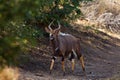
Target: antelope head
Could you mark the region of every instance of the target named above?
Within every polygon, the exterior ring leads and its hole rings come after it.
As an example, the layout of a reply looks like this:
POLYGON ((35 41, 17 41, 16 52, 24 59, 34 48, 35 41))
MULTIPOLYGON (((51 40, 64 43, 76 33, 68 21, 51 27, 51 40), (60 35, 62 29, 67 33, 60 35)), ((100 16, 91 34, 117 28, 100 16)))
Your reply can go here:
POLYGON ((60 28, 61 28, 59 21, 57 21, 58 23, 58 28, 57 28, 53 30, 51 27, 52 23, 53 25, 54 19, 49 25, 48 27, 45 27, 46 32, 50 34, 50 40, 56 39, 56 38, 60 32, 60 28))

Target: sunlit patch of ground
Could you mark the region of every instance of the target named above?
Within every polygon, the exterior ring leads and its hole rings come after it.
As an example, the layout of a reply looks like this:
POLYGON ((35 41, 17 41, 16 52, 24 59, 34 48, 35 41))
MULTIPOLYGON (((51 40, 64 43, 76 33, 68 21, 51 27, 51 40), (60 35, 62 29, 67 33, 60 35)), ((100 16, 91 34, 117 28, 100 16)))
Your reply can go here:
POLYGON ((18 69, 16 68, 7 67, 3 68, 0 72, 0 80, 18 80, 19 74, 18 69))
MULTIPOLYGON (((102 32, 108 34, 110 36, 120 39, 120 35, 115 33, 113 33, 105 29, 103 28, 105 27, 101 28, 98 27, 103 25, 93 21, 89 21, 84 19, 85 20, 78 20, 74 23, 78 25, 83 25, 81 26, 85 28, 88 27, 89 27, 102 32)), ((119 43, 119 45, 120 45, 120 44, 119 43)))

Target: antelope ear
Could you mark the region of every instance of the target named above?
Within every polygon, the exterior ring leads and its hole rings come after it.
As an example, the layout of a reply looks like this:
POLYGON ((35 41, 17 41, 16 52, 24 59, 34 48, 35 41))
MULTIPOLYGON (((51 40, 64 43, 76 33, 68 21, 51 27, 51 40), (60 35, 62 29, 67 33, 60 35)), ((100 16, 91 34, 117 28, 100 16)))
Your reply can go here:
POLYGON ((50 30, 46 27, 45 26, 45 31, 48 33, 50 33, 50 30))

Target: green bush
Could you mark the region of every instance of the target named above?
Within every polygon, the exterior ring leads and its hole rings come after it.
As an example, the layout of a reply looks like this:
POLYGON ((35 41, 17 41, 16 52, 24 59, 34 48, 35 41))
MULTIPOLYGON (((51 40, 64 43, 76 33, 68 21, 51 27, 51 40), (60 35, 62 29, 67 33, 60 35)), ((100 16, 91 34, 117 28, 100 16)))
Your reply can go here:
POLYGON ((44 28, 46 26, 53 20, 58 20, 61 22, 65 22, 73 20, 80 17, 81 13, 82 14, 80 10, 79 5, 81 1, 91 1, 89 0, 7 0, 9 1, 4 0, 0 0, 0 65, 4 66, 5 65, 12 65, 17 63, 17 59, 21 53, 23 53, 31 48, 36 42, 36 38, 38 37, 42 37, 43 35, 43 31, 41 30, 41 26, 44 28))
POLYGON ((15 23, 16 22, 12 22, 8 23, 5 27, 1 29, 0 38, 0 65, 1 65, 0 67, 7 65, 14 65, 18 63, 17 60, 19 57, 19 55, 27 51, 33 47, 36 43, 36 39, 38 36, 42 37, 42 33, 39 29, 38 31, 37 28, 34 28, 30 26, 26 26, 23 22, 15 23))

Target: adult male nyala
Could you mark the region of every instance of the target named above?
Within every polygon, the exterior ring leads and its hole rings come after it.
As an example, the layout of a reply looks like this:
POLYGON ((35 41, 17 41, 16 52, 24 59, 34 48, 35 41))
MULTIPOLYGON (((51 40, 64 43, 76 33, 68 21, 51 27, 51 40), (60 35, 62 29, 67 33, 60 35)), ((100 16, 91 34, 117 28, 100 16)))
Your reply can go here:
POLYGON ((47 27, 45 28, 46 32, 48 32, 50 35, 50 43, 52 44, 53 54, 53 55, 50 67, 50 74, 51 72, 51 71, 53 68, 56 57, 61 57, 62 59, 62 65, 63 75, 65 75, 65 67, 64 63, 65 65, 64 61, 66 57, 70 56, 70 60, 72 63, 72 71, 74 71, 74 67, 75 63, 74 61, 75 59, 75 55, 77 55, 77 57, 80 61, 83 71, 85 72, 85 69, 83 57, 80 51, 80 40, 72 35, 70 34, 66 34, 61 32, 60 30, 61 26, 59 22, 57 20, 58 24, 58 28, 54 29, 54 30, 50 27, 53 22, 53 20, 49 25, 47 29, 47 27))

